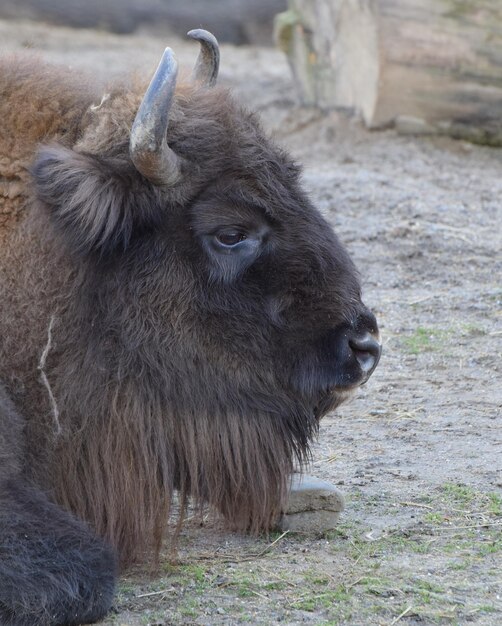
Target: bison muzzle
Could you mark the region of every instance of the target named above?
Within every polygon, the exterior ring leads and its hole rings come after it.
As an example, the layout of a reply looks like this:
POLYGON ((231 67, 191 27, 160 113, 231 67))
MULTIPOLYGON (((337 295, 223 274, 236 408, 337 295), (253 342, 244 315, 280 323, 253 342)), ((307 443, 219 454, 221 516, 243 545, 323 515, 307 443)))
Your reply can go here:
POLYGON ((111 605, 117 567, 158 555, 175 493, 183 511, 189 502, 219 511, 234 528, 256 532, 272 526, 286 507, 290 475, 305 462, 320 419, 368 379, 381 355, 376 319, 363 304, 357 271, 342 245, 300 187, 298 166, 264 135, 255 116, 236 104, 226 90, 215 85, 220 55, 215 37, 198 29, 189 33, 202 46, 191 80, 177 85, 177 62, 168 48, 149 86, 132 81, 114 84, 105 92, 90 79, 24 56, 0 61, 0 434, 0 622, 5 625, 81 624, 101 618, 111 605))

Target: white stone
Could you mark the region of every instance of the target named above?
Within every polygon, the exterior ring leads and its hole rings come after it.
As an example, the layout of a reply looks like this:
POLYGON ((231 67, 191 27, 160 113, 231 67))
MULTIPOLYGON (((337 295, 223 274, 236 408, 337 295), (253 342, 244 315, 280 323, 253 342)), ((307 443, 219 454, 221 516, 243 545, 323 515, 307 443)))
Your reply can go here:
POLYGON ((308 475, 295 474, 292 478, 291 487, 287 509, 280 520, 278 526, 278 530, 306 533, 319 533, 334 529, 336 526, 341 512, 344 508, 344 497, 339 489, 330 483, 308 475))

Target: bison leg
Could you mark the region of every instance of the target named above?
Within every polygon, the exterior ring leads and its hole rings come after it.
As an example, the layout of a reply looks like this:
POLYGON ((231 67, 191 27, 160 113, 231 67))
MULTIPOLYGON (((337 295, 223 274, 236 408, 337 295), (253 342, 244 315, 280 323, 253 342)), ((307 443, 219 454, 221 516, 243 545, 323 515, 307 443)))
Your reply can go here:
POLYGON ((109 611, 113 597, 116 572, 116 561, 114 551, 95 535, 82 523, 51 502, 41 491, 27 484, 19 471, 22 460, 18 458, 23 444, 19 441, 21 421, 0 388, 0 625, 5 626, 44 626, 73 625, 97 621, 109 611))

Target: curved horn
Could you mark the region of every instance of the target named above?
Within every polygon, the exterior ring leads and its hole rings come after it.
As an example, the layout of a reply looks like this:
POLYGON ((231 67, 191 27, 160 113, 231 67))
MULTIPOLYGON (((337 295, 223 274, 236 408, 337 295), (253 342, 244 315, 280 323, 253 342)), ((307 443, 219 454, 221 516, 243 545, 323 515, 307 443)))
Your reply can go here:
POLYGON ((166 48, 158 67, 142 100, 131 129, 130 138, 130 154, 133 162, 138 171, 156 185, 172 186, 180 179, 180 169, 179 158, 168 146, 166 135, 169 119, 169 114, 176 86, 178 65, 171 48, 166 48))
POLYGON ((194 29, 187 33, 188 37, 200 42, 201 47, 192 75, 193 79, 205 86, 210 87, 214 86, 218 77, 220 55, 218 43, 215 37, 208 31, 201 29, 194 29))

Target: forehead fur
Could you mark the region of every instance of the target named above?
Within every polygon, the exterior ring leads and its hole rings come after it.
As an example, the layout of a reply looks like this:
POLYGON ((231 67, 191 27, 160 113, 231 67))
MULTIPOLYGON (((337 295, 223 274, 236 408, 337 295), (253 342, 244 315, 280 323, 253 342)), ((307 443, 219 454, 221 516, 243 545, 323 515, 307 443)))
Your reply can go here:
MULTIPOLYGON (((182 84, 177 87, 176 94, 170 113, 167 140, 169 145, 182 160, 182 166, 194 192, 198 187, 226 174, 240 177, 243 189, 251 186, 253 192, 264 195, 264 203, 278 191, 285 191, 297 182, 299 169, 285 153, 274 145, 264 134, 256 116, 237 104, 226 88, 218 87, 209 89, 190 84, 182 84)), ((113 157, 128 157, 130 130, 147 87, 143 81, 132 86, 115 88, 103 96, 102 100, 89 108, 86 127, 80 140, 75 147, 79 151, 113 157)))

